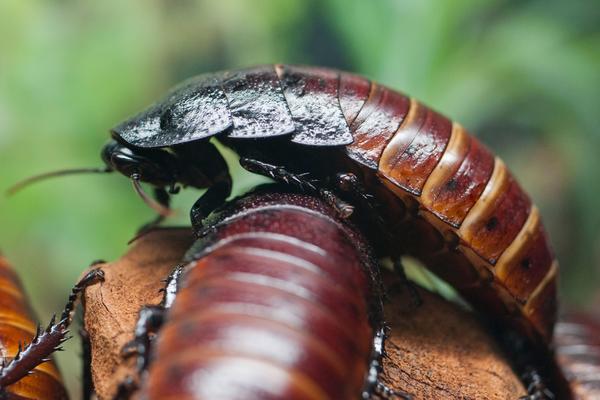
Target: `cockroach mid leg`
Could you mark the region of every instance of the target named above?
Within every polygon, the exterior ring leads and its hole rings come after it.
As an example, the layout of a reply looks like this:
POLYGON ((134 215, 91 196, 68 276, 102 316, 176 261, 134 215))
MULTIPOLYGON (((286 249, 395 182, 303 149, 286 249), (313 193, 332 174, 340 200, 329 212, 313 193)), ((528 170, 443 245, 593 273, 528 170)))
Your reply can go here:
POLYGON ((318 195, 328 204, 334 208, 340 217, 347 218, 351 216, 354 210, 354 207, 341 199, 335 194, 332 191, 316 185, 314 182, 307 178, 307 173, 299 174, 288 171, 284 166, 280 166, 245 157, 240 157, 240 165, 248 171, 269 177, 280 183, 290 185, 306 192, 318 195))
POLYGON ((362 399, 367 400, 372 399, 375 395, 384 400, 393 399, 397 399, 412 400, 412 396, 409 394, 401 391, 397 391, 386 386, 380 379, 380 375, 383 369, 383 360, 385 353, 386 327, 384 326, 378 329, 373 339, 373 345, 365 386, 362 393, 362 399))

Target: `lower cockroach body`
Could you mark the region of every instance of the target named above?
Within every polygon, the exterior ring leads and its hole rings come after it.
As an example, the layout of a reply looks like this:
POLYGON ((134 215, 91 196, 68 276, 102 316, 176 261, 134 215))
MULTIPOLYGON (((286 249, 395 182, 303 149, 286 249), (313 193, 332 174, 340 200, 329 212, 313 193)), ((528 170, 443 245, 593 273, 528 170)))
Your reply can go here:
MULTIPOLYGON (((22 287, 17 276, 4 257, 0 256, 0 286, 2 294, 0 298, 0 347, 3 366, 0 370, 0 383, 5 380, 10 381, 11 367, 14 363, 15 358, 23 357, 23 347, 47 333, 38 331, 36 334, 37 325, 33 320, 31 311, 22 287)), ((0 388, 0 399, 31 400, 52 400, 67 399, 68 397, 59 372, 54 363, 53 361, 40 363, 15 382, 0 388)))
POLYGON ((557 325, 555 336, 555 350, 558 364, 564 377, 567 381, 574 399, 585 400, 600 399, 600 322, 587 316, 574 314, 561 319, 557 325))
MULTIPOLYGON (((210 187, 206 198, 217 204, 229 194, 230 180, 223 160, 208 139, 213 136, 239 153, 242 165, 248 169, 323 195, 334 203, 336 194, 346 200, 354 194, 363 201, 349 201, 363 215, 368 208, 379 215, 361 216, 368 221, 383 221, 383 224, 371 224, 370 231, 385 230, 374 235, 386 238, 378 248, 386 255, 396 256, 402 252, 411 252, 460 291, 473 305, 494 319, 504 319, 539 344, 550 342, 556 317, 556 287, 558 266, 548 242, 538 211, 503 163, 461 126, 407 96, 361 77, 340 71, 321 68, 275 65, 203 75, 187 81, 151 107, 113 129, 113 140, 102 152, 109 171, 116 170, 138 181, 154 184, 164 194, 177 183, 197 187, 210 187)), ((198 225, 209 208, 200 202, 192 213, 198 225)), ((340 215, 351 215, 352 207, 340 206, 340 215)))
POLYGON ((210 222, 210 232, 196 243, 186 256, 186 264, 173 305, 168 309, 164 325, 159 332, 143 393, 150 399, 357 399, 364 392, 375 389, 371 360, 375 351, 373 343, 377 332, 382 332, 382 316, 377 269, 361 236, 339 220, 328 207, 315 198, 303 195, 270 193, 260 196, 249 196, 228 206, 210 222))

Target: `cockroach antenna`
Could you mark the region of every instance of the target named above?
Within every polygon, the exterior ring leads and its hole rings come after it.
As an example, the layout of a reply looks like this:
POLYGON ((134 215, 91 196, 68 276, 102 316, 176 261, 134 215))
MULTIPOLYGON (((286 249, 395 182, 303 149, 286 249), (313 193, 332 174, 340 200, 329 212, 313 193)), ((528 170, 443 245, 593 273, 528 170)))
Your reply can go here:
POLYGON ((48 179, 62 176, 79 174, 96 173, 111 173, 113 170, 107 167, 103 167, 101 168, 84 168, 68 169, 49 172, 29 177, 23 180, 18 182, 12 186, 6 191, 6 195, 9 196, 13 195, 31 184, 39 182, 48 179))

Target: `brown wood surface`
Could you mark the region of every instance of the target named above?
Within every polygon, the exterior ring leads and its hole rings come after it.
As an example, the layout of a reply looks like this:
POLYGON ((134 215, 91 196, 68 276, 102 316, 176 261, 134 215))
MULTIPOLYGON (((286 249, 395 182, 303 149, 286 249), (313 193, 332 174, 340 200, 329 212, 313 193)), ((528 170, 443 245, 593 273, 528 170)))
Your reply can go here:
MULTIPOLYGON (((415 394, 415 399, 515 399, 524 393, 524 389, 491 339, 472 314, 430 293, 423 291, 424 305, 415 310, 409 307, 405 292, 394 285, 392 280, 389 303, 386 310, 392 331, 387 348, 389 357, 386 361, 385 380, 392 386, 415 394)), ((134 372, 132 359, 124 361, 120 355, 121 347, 131 339, 138 309, 144 304, 157 304, 160 300, 159 289, 164 285, 161 281, 178 262, 192 240, 187 229, 156 230, 142 238, 119 260, 102 266, 106 274, 106 282, 88 288, 85 294, 85 325, 91 335, 93 356, 92 371, 99 399, 110 399, 118 384, 125 376, 134 372)))
POLYGON ((465 399, 514 400, 527 393, 494 341, 471 312, 466 311, 436 295, 424 290, 418 290, 424 303, 415 309, 405 286, 397 282, 397 278, 388 276, 386 280, 389 299, 386 305, 386 318, 391 329, 386 348, 389 357, 384 361, 385 369, 384 380, 390 387, 414 394, 414 400, 437 399, 465 399))
POLYGON ((100 399, 111 399, 116 391, 118 385, 128 375, 134 375, 134 359, 123 360, 121 350, 125 344, 133 338, 133 331, 140 307, 146 304, 158 304, 161 299, 160 289, 165 286, 163 282, 173 267, 179 263, 184 252, 191 245, 192 239, 191 232, 187 229, 161 229, 147 234, 134 243, 125 255, 117 261, 95 266, 103 269, 105 273, 105 282, 89 287, 83 296, 84 310, 84 323, 91 339, 92 363, 92 376, 97 394, 100 399))

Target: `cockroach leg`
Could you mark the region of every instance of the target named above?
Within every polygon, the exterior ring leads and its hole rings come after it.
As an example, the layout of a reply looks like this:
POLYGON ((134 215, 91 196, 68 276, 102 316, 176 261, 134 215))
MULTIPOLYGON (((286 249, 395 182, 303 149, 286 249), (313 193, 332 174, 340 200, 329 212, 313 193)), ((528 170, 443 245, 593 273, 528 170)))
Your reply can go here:
MULTIPOLYGON (((137 359, 136 364, 139 373, 143 372, 146 368, 149 362, 149 358, 151 347, 151 338, 161 327, 164 321, 164 317, 166 310, 170 308, 177 294, 179 281, 184 270, 184 265, 177 265, 170 274, 168 278, 164 280, 166 286, 161 290, 163 293, 163 298, 158 306, 145 306, 140 310, 134 333, 135 337, 122 348, 122 355, 125 357, 136 355, 137 359)), ((121 385, 130 386, 126 382, 122 382, 121 385)))
POLYGON ((271 178, 278 182, 293 186, 303 191, 318 195, 337 211, 339 216, 343 218, 347 218, 351 216, 354 210, 353 206, 339 198, 333 191, 324 188, 317 185, 318 181, 313 181, 307 178, 307 173, 298 174, 288 171, 286 167, 267 163, 256 159, 245 157, 240 157, 240 164, 243 168, 251 172, 266 176, 271 178))
POLYGON ((202 229, 198 229, 198 227, 203 227, 203 220, 213 211, 224 203, 231 191, 231 186, 229 181, 221 181, 210 187, 206 191, 194 204, 192 207, 190 216, 191 216, 192 225, 199 236, 202 229))
POLYGON ((514 368, 521 374, 521 378, 527 390, 528 394, 519 398, 519 400, 553 400, 556 398, 553 392, 547 387, 544 374, 536 365, 541 365, 534 352, 533 354, 529 341, 527 339, 513 331, 506 331, 501 334, 500 339, 500 343, 513 361, 514 368))
POLYGON ((392 389, 386 386, 380 379, 380 375, 383 369, 383 364, 382 360, 385 355, 385 341, 387 337, 386 331, 387 327, 383 326, 377 330, 373 340, 373 347, 370 359, 370 363, 367 374, 366 382, 362 394, 362 400, 368 400, 374 398, 374 396, 385 400, 390 399, 397 399, 412 400, 412 396, 410 394, 392 389))
POLYGON ((179 288, 179 282, 184 271, 185 265, 179 264, 181 265, 176 266, 170 274, 167 279, 164 280, 165 286, 162 290, 164 294, 162 300, 160 304, 163 308, 167 309, 171 307, 176 296, 179 288))
POLYGON ((544 380, 542 376, 538 370, 532 366, 525 367, 525 371, 522 375, 522 379, 525 384, 527 389, 528 395, 522 397, 518 400, 551 400, 555 399, 554 394, 545 386, 544 380))
POLYGON ((84 276, 73 288, 64 309, 58 322, 56 322, 56 317, 53 316, 47 328, 43 330, 38 326, 36 333, 32 341, 22 349, 19 345, 19 350, 14 358, 0 368, 0 387, 4 387, 16 382, 28 374, 38 365, 49 360, 50 355, 54 352, 62 350, 61 344, 70 338, 68 328, 72 320, 72 316, 75 302, 79 295, 86 287, 104 279, 104 274, 102 270, 98 269, 93 269, 84 276))
POLYGON ((412 307, 416 308, 422 305, 423 301, 418 291, 415 283, 409 279, 406 274, 404 265, 402 263, 400 258, 393 259, 393 267, 394 271, 400 278, 401 284, 406 287, 409 292, 412 307))
POLYGON ((128 400, 134 392, 138 389, 138 385, 135 381, 131 376, 127 376, 123 381, 118 384, 117 390, 114 396, 113 395, 113 400, 128 400))
POLYGON ((165 308, 161 306, 145 306, 140 310, 135 329, 135 338, 124 346, 122 352, 125 357, 136 354, 137 359, 136 364, 139 373, 143 372, 147 367, 149 360, 149 355, 152 337, 160 328, 164 321, 165 308))
POLYGON ((74 308, 75 303, 80 293, 84 290, 89 286, 95 283, 100 282, 104 280, 104 271, 99 268, 95 268, 86 273, 86 274, 72 289, 67 302, 63 311, 61 315, 61 321, 65 321, 68 327, 72 319, 72 315, 74 308))

